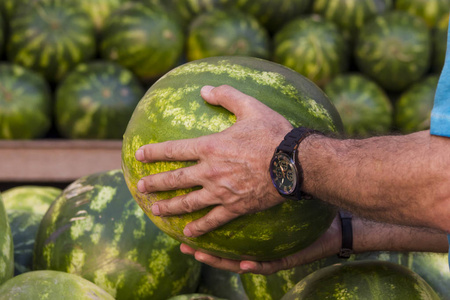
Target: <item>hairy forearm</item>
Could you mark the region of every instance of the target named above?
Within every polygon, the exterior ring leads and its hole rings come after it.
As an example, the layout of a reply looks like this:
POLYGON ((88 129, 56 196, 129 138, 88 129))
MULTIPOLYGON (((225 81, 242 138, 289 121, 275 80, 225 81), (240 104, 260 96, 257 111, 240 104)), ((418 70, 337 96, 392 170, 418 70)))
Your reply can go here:
POLYGON ((369 251, 400 251, 408 252, 412 251, 419 252, 447 252, 449 247, 446 234, 440 231, 431 229, 396 225, 380 223, 357 217, 353 218, 353 233, 354 239, 353 244, 354 252, 359 253, 369 251))
POLYGON ((305 180, 303 184, 303 190, 323 200, 344 208, 364 217, 381 221, 407 225, 431 227, 450 232, 450 153, 449 149, 450 141, 446 138, 431 136, 427 130, 419 133, 401 136, 392 136, 376 137, 359 140, 354 139, 340 140, 316 135, 306 139, 300 147, 299 158, 303 168, 305 180))

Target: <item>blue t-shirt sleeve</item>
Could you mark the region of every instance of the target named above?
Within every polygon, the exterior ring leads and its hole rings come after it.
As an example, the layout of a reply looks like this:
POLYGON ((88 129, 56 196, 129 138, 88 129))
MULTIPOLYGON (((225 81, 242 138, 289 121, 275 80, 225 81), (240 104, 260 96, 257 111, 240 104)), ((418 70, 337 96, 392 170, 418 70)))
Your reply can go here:
POLYGON ((431 113, 430 130, 430 134, 435 135, 450 137, 450 30, 448 30, 447 35, 447 47, 445 59, 445 63, 439 78, 437 89, 435 95, 433 108, 431 113))
MULTIPOLYGON (((447 47, 445 59, 445 63, 443 69, 439 78, 437 89, 435 94, 434 105, 431 113, 430 132, 433 135, 437 135, 441 136, 450 137, 450 29, 448 29, 447 36, 447 47)), ((449 247, 449 268, 450 266, 450 234, 448 235, 449 247)))

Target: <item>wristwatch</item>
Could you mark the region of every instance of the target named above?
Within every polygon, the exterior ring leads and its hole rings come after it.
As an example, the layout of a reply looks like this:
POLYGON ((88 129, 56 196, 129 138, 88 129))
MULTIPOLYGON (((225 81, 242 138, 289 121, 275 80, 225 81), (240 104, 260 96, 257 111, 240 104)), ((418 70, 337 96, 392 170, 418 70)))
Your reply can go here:
POLYGON ((298 127, 289 132, 284 139, 276 149, 274 154, 271 160, 269 170, 273 184, 280 194, 285 197, 298 199, 302 198, 301 188, 303 181, 303 170, 297 158, 297 150, 300 143, 308 136, 312 134, 323 134, 319 131, 318 131, 304 127, 298 127))

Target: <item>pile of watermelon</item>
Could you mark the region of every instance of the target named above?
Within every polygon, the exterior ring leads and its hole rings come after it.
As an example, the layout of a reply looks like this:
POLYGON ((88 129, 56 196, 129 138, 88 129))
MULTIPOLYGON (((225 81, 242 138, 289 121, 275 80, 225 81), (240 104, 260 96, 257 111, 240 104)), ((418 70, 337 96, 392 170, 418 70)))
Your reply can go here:
POLYGON ((143 144, 171 139, 191 138, 224 130, 237 120, 224 108, 208 106, 199 96, 202 85, 230 84, 257 98, 284 116, 295 126, 304 125, 327 132, 359 137, 397 132, 408 133, 429 128, 429 117, 438 78, 444 62, 450 0, 142 0, 1 0, 0 8, 0 139, 64 138, 69 139, 123 139, 122 169, 84 176, 62 189, 37 186, 20 186, 3 192, 0 201, 0 299, 147 299, 228 299, 232 300, 353 298, 408 299, 450 299, 450 275, 446 253, 369 253, 353 256, 349 262, 332 257, 271 275, 237 274, 208 267, 179 252, 180 241, 234 259, 272 260, 295 252, 309 245, 327 229, 336 214, 336 209, 316 200, 289 201, 264 212, 246 216, 200 238, 187 238, 181 232, 186 223, 206 213, 209 209, 175 218, 155 218, 149 211, 152 202, 189 192, 185 190, 146 195, 136 192, 136 181, 150 172, 159 172, 187 165, 180 163, 141 164, 134 159, 134 152, 143 144))
POLYGON ((121 139, 131 113, 146 90, 165 73, 186 62, 214 56, 248 56, 261 58, 282 64, 305 76, 324 89, 341 114, 346 135, 364 137, 395 132, 408 133, 429 128, 429 106, 418 103, 432 101, 436 85, 424 82, 428 76, 438 75, 444 63, 450 5, 450 0, 285 0, 281 1, 229 0, 69 0, 47 0, 21 1, 3 0, 0 5, 0 139, 32 139, 52 137, 71 139, 121 139), (423 91, 420 95, 410 90, 422 84, 423 91), (356 76, 361 78, 357 86, 347 76, 356 76), (383 125, 373 123, 383 114, 383 125), (416 109, 420 111, 418 116, 409 116, 416 109), (59 100, 70 93, 72 99, 59 100), (402 103, 409 102, 413 107, 406 108, 402 103), (104 67, 90 66, 101 63, 104 67), (84 79, 73 80, 78 75, 84 79))

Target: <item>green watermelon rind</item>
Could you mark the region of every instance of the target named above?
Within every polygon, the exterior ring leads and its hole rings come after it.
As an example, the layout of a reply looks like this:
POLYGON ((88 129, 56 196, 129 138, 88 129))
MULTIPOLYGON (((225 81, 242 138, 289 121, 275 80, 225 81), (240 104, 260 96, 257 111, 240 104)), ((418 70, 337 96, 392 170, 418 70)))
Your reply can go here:
MULTIPOLYGON (((6 281, 13 277, 14 273, 14 250, 13 242, 10 225, 8 219, 3 203, 1 193, 0 196, 0 286, 6 281)), ((0 295, 1 298, 1 292, 0 295)))

